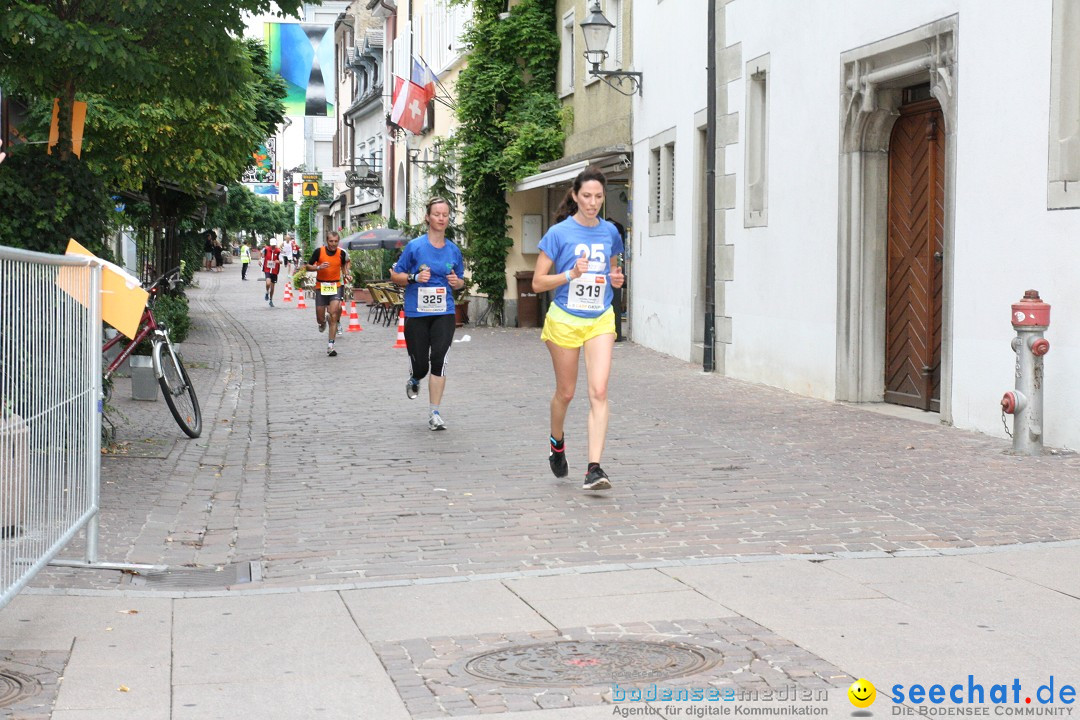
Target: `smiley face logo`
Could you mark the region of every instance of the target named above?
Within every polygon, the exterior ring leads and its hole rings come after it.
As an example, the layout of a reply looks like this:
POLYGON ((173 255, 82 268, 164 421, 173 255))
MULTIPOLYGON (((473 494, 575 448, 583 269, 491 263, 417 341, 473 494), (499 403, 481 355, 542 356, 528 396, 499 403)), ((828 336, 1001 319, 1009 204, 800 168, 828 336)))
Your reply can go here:
POLYGON ((876 698, 876 689, 873 684, 861 677, 848 688, 848 696, 850 701, 855 707, 862 708, 866 708, 873 704, 876 698))

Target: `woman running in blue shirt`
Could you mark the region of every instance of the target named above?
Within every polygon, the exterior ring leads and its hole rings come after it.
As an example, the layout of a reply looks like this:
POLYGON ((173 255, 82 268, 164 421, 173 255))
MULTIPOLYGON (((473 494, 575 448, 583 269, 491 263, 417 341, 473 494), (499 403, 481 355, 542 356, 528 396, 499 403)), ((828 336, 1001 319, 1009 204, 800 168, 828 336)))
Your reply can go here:
POLYGON ((550 439, 549 466, 556 477, 565 477, 568 473, 564 442, 564 420, 576 388, 580 351, 584 347, 590 406, 588 417, 588 465, 582 489, 595 490, 610 489, 611 481, 600 465, 606 436, 609 414, 607 391, 616 334, 612 304, 612 287, 621 288, 625 279, 616 257, 623 252, 622 237, 612 223, 599 217, 604 201, 606 178, 599 170, 587 168, 577 176, 556 214, 556 222, 540 241, 540 251, 534 272, 533 289, 538 293, 554 290, 553 304, 548 310, 541 337, 547 344, 553 363, 556 386, 550 405, 550 439))
POLYGON ((459 247, 444 236, 450 220, 450 203, 442 198, 433 198, 427 204, 425 219, 429 232, 410 241, 391 270, 393 283, 404 287, 404 335, 411 363, 411 374, 405 387, 408 399, 415 399, 419 392, 419 381, 431 372, 428 385, 430 406, 429 429, 435 431, 447 429, 439 409, 445 386, 445 359, 452 342, 455 329, 455 307, 452 292, 464 286, 463 256, 459 247))

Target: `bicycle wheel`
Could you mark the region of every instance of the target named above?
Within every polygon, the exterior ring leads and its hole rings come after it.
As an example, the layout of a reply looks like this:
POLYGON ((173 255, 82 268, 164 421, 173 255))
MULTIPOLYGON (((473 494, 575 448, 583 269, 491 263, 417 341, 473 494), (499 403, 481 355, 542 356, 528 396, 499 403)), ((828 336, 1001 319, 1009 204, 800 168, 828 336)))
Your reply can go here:
POLYGON ((170 352, 168 346, 163 344, 158 353, 162 374, 159 381, 165 400, 174 418, 182 430, 192 438, 197 438, 201 435, 202 423, 201 412, 195 392, 181 359, 170 352))

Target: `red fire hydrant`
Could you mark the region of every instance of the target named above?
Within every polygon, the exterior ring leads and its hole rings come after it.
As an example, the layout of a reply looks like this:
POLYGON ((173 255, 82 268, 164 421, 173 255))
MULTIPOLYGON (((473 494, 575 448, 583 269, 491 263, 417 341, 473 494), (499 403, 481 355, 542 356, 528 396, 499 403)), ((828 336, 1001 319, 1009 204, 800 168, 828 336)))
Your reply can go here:
POLYGON ((1050 305, 1042 301, 1037 290, 1027 290, 1020 301, 1012 305, 1012 324, 1018 335, 1010 343, 1016 355, 1015 372, 1015 390, 1006 392, 1001 401, 1002 414, 1013 414, 1013 452, 1017 454, 1037 455, 1042 453, 1043 419, 1043 357, 1050 349, 1049 341, 1043 337, 1043 332, 1048 328, 1050 320, 1050 305))

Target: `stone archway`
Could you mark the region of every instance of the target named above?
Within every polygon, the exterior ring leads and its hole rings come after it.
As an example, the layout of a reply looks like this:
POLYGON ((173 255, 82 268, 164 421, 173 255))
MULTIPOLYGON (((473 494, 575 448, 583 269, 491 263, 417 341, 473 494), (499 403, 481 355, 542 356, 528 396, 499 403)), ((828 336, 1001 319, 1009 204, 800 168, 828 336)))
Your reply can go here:
POLYGON ((836 400, 856 402, 882 402, 884 395, 885 338, 885 302, 888 205, 888 152, 890 135, 898 114, 904 87, 927 82, 943 110, 946 138, 945 218, 944 227, 944 273, 941 374, 941 417, 951 423, 950 401, 952 356, 951 329, 951 303, 955 173, 956 63, 955 47, 958 17, 952 16, 911 31, 843 54, 842 106, 839 205, 836 400))

